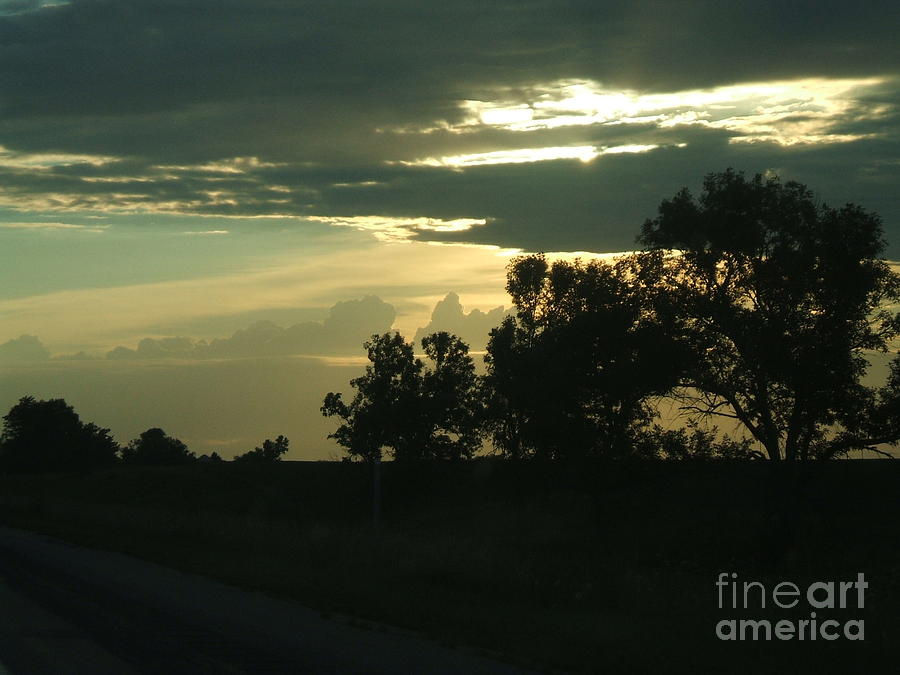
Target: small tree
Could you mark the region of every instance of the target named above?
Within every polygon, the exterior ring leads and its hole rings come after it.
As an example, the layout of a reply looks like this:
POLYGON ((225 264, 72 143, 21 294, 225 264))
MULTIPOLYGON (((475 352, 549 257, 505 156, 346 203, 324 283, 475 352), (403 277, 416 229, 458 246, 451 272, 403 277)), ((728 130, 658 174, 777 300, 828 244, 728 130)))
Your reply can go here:
POLYGON ((357 391, 349 405, 343 401, 340 393, 331 392, 326 395, 321 411, 324 416, 337 416, 344 422, 328 437, 336 440, 351 456, 370 461, 380 459, 383 447, 391 448, 396 454, 398 447, 402 457, 404 449, 415 443, 414 432, 415 415, 413 410, 419 394, 420 373, 423 365, 414 355, 412 345, 405 342, 399 333, 387 333, 374 336, 364 344, 370 362, 364 375, 349 382, 357 391))
POLYGON ((175 438, 167 436, 161 428, 152 428, 140 434, 139 438, 134 439, 122 449, 122 460, 128 464, 153 466, 189 464, 197 460, 194 453, 189 451, 183 442, 175 438))
POLYGON ((397 460, 429 459, 455 459, 471 457, 478 446, 475 411, 476 396, 474 367, 466 345, 458 338, 446 333, 437 333, 422 339, 426 354, 435 364, 433 369, 426 369, 422 361, 414 356, 413 346, 396 333, 373 336, 365 345, 370 363, 364 375, 350 381, 356 393, 349 404, 344 402, 340 393, 327 393, 321 410, 324 416, 338 416, 343 422, 329 438, 334 438, 350 455, 370 461, 380 458, 383 449, 388 449, 397 460))
POLYGON ((233 461, 241 463, 254 464, 269 464, 281 461, 281 456, 288 452, 289 445, 289 441, 284 435, 280 435, 273 441, 268 439, 264 440, 262 447, 257 447, 240 455, 235 456, 233 461))
POLYGON ((9 472, 35 472, 88 470, 114 464, 117 460, 118 446, 110 435, 109 429, 102 428, 92 423, 83 423, 73 408, 62 399, 37 400, 29 395, 20 399, 3 418, 3 431, 0 437, 0 467, 9 472))

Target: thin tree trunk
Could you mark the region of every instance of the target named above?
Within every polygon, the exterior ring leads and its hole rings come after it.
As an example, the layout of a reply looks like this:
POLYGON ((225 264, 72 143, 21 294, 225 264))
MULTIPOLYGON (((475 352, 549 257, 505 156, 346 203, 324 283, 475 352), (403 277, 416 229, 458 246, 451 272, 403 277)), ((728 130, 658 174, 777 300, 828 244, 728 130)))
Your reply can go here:
POLYGON ((372 473, 373 482, 372 483, 372 518, 373 528, 376 532, 380 530, 382 505, 381 484, 381 454, 380 449, 373 462, 372 473))

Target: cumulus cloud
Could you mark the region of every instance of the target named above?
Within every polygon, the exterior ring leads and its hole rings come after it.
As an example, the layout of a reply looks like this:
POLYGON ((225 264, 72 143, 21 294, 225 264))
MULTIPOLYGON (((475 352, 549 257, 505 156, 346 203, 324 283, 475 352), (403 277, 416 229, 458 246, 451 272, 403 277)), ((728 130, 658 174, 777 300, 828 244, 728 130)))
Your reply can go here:
POLYGON ((120 346, 108 352, 105 358, 113 360, 156 359, 164 358, 183 359, 216 359, 269 356, 354 354, 361 350, 363 342, 375 333, 383 333, 391 329, 396 315, 394 307, 375 296, 370 295, 358 300, 341 301, 332 306, 323 322, 301 322, 285 328, 266 320, 258 321, 226 338, 219 338, 208 341, 186 337, 144 338, 138 344, 136 349, 120 346))
POLYGON ((35 335, 22 335, 19 337, 8 341, 0 345, 0 363, 10 364, 14 364, 44 361, 50 358, 50 352, 35 335))
POLYGON ((414 339, 417 343, 424 337, 434 332, 445 331, 456 335, 469 345, 471 351, 479 351, 485 348, 490 330, 498 326, 511 311, 499 306, 485 312, 478 309, 473 309, 466 314, 463 309, 459 296, 454 292, 449 292, 444 298, 436 304, 432 313, 430 322, 424 327, 419 328, 416 333, 414 339))
MULTIPOLYGON (((323 322, 307 321, 283 327, 269 320, 261 320, 234 332, 230 337, 202 340, 186 337, 143 338, 134 349, 120 345, 106 353, 107 360, 189 359, 220 359, 301 355, 310 355, 358 357, 362 354, 362 344, 373 334, 381 334, 392 329, 396 315, 395 307, 370 294, 358 300, 341 301, 332 306, 323 322)), ((457 293, 451 292, 433 306, 429 323, 415 332, 414 339, 417 343, 426 335, 439 331, 447 331, 460 337, 475 351, 484 350, 490 330, 500 324, 511 311, 499 305, 485 312, 476 308, 465 312, 457 293)), ((60 358, 73 359, 89 358, 84 353, 60 358)))

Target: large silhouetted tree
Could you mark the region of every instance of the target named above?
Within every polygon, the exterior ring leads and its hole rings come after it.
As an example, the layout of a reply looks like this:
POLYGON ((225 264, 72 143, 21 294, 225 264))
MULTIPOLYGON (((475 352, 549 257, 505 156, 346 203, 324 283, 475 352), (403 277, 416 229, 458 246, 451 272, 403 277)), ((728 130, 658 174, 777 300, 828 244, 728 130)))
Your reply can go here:
POLYGON ((383 450, 388 450, 396 460, 431 459, 457 459, 471 457, 478 447, 476 381, 473 364, 466 345, 458 338, 446 333, 436 333, 423 339, 424 352, 435 365, 429 369, 414 354, 413 343, 407 343, 397 332, 373 336, 365 345, 370 363, 364 375, 350 381, 356 392, 350 404, 344 402, 340 393, 328 393, 321 409, 324 416, 338 416, 343 422, 329 438, 334 438, 350 455, 371 461, 380 458, 383 450))
POLYGON ((122 460, 127 464, 155 466, 188 464, 197 460, 194 453, 189 451, 186 445, 181 441, 175 438, 167 436, 161 428, 152 428, 140 434, 139 438, 134 439, 122 449, 122 460))
POLYGON ((92 423, 83 423, 73 408, 62 399, 40 400, 28 396, 20 399, 3 418, 3 431, 0 437, 0 469, 13 472, 69 471, 90 469, 112 465, 117 461, 118 446, 109 434, 109 429, 101 428, 92 423))
POLYGON ((631 453, 637 432, 653 418, 652 397, 666 392, 674 384, 681 358, 679 344, 648 309, 643 286, 633 282, 631 260, 611 264, 595 260, 587 263, 558 261, 550 265, 542 254, 516 258, 508 269, 507 288, 518 313, 491 332, 486 358, 487 372, 483 382, 487 409, 487 425, 496 448, 509 457, 541 456, 553 458, 593 456, 623 456, 631 453))
POLYGON ((656 308, 691 347, 693 358, 684 372, 678 394, 686 412, 737 419, 775 461, 837 456, 900 438, 899 409, 900 375, 896 361, 887 387, 877 390, 860 384, 867 367, 866 351, 885 351, 889 340, 900 332, 900 321, 883 306, 900 298, 900 281, 881 257, 885 247, 879 217, 851 204, 836 210, 817 200, 805 185, 757 175, 751 179, 731 170, 707 176, 699 200, 686 189, 660 204, 657 217, 644 223, 641 242, 651 249, 636 260, 648 292, 655 293, 656 308))

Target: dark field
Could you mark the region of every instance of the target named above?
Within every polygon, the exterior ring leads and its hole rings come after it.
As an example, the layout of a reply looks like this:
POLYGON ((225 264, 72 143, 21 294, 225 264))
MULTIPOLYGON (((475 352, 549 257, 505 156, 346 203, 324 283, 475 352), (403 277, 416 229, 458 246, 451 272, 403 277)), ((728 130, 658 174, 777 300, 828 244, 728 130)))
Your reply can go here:
POLYGON ((383 519, 378 533, 371 526, 371 470, 363 464, 286 462, 267 467, 213 464, 171 468, 125 468, 83 475, 0 478, 0 520, 9 525, 41 531, 90 546, 112 549, 297 600, 320 610, 408 628, 448 643, 476 646, 533 669, 611 672, 859 672, 896 667, 893 644, 900 621, 900 502, 897 498, 900 467, 890 461, 844 461, 811 465, 803 475, 786 475, 770 462, 664 462, 549 464, 479 460, 465 464, 383 465, 383 519), (779 582, 855 581, 861 571, 869 582, 864 609, 821 610, 820 618, 865 619, 865 640, 722 642, 715 637, 716 622, 729 618, 808 618, 810 609, 738 612, 719 609, 715 582, 719 572, 737 572, 739 581, 760 580, 770 589, 779 582))

